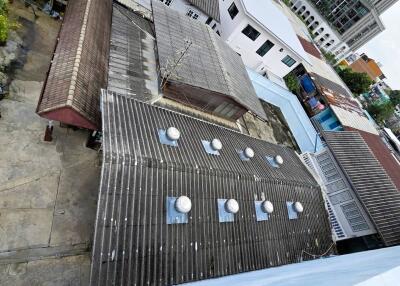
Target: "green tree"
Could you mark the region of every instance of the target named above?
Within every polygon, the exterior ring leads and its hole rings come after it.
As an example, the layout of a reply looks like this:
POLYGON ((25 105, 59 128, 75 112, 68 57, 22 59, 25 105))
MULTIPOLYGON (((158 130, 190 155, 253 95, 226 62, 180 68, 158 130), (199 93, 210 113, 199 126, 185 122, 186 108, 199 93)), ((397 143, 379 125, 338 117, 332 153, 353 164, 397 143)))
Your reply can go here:
POLYGON ((374 118, 377 122, 381 124, 386 120, 392 116, 394 112, 394 107, 390 101, 386 101, 388 102, 380 103, 374 103, 369 106, 367 110, 374 118))
POLYGON ((300 90, 300 86, 299 82, 297 78, 294 74, 290 73, 284 77, 285 83, 288 88, 292 93, 297 94, 298 94, 300 90))
POLYGON ((332 65, 335 65, 337 61, 335 55, 329 52, 324 52, 326 51, 321 50, 322 53, 328 63, 332 65))
POLYGON ((354 72, 349 68, 344 68, 338 67, 336 70, 339 75, 353 93, 357 95, 368 92, 370 87, 370 86, 373 82, 368 76, 366 73, 362 73, 354 72))
POLYGON ((0 0, 0 15, 6 15, 8 12, 8 1, 6 0, 0 0))
POLYGON ((390 100, 395 107, 397 105, 400 104, 400 90, 392 90, 388 92, 390 99, 390 100))
POLYGON ((0 0, 0 44, 3 44, 7 41, 8 37, 9 29, 8 10, 8 2, 5 0, 0 0))

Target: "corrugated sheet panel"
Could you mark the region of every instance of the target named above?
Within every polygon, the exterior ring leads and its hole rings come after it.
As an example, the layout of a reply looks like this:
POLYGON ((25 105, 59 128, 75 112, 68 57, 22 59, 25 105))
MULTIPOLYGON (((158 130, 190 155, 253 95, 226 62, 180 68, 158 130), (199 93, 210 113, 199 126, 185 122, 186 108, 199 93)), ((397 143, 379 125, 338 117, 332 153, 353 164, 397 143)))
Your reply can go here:
POLYGON ((323 253, 331 244, 330 228, 320 189, 294 152, 194 118, 142 103, 121 95, 106 92, 103 96, 103 138, 104 156, 91 270, 91 285, 169 285, 215 277, 296 262, 303 258, 310 259, 302 250, 314 253, 323 253), (187 224, 166 225, 166 196, 188 195, 194 203, 187 224), (241 207, 233 223, 218 223, 217 202, 219 198, 236 198, 241 207), (160 144, 157 135, 158 128, 166 128, 173 125, 183 133, 178 142, 179 148, 160 144), (261 200, 269 198, 276 208, 268 221, 257 222, 255 217, 254 200, 261 200), (220 138, 223 146, 219 156, 208 155, 204 150, 200 139, 220 138), (306 209, 297 220, 289 220, 285 201, 301 201, 306 209), (274 169, 263 160, 262 155, 279 153, 285 161, 281 169, 274 169), (257 155, 250 161, 242 162, 235 149, 252 146, 257 155))
MULTIPOLYGON (((50 112, 66 108, 70 109, 90 122, 93 126, 97 126, 100 121, 99 105, 100 101, 100 90, 106 86, 112 9, 112 0, 74 0, 68 2, 66 13, 53 59, 44 85, 37 109, 38 114, 44 117, 50 112)), ((63 118, 61 111, 59 121, 69 123, 67 118, 63 118)))
POLYGON ((331 90, 332 91, 341 95, 351 98, 353 96, 352 95, 348 93, 348 92, 345 88, 338 84, 316 73, 311 73, 312 76, 315 83, 321 87, 324 87, 331 90))
POLYGON ((380 136, 375 134, 371 134, 370 132, 364 132, 360 130, 354 129, 356 128, 345 127, 345 130, 358 132, 363 138, 380 163, 392 180, 396 186, 398 191, 400 192, 400 165, 393 155, 392 155, 390 150, 385 144, 380 136))
POLYGON ((142 101, 152 101, 159 97, 158 75, 155 54, 155 40, 150 22, 144 18, 125 8, 118 4, 114 4, 112 23, 111 39, 108 78, 108 89, 112 91, 127 95, 133 96, 142 101))
POLYGON ((220 22, 219 2, 219 0, 188 0, 188 2, 197 7, 209 16, 210 16, 215 20, 219 22, 220 22))
POLYGON ((171 74, 169 80, 197 87, 206 90, 228 96, 246 108, 261 117, 267 119, 266 115, 258 99, 241 58, 206 25, 194 20, 171 9, 165 5, 157 1, 153 3, 153 11, 158 53, 162 77, 171 74), (177 51, 182 51, 187 41, 192 43, 188 51, 179 64, 172 72, 172 68, 165 69, 170 63, 182 56, 177 51))
POLYGON ((400 243, 400 194, 396 187, 363 138, 358 132, 348 131, 342 132, 324 132, 324 136, 330 149, 341 167, 348 178, 365 209, 370 216, 386 246, 396 245, 400 243))

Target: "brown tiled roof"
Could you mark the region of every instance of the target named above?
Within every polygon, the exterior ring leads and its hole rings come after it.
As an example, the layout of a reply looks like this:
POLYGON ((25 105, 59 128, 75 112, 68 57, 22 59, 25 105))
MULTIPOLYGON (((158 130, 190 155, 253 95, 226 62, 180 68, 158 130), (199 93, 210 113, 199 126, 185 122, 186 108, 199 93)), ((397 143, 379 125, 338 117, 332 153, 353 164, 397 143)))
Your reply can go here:
POLYGON ((300 36, 298 36, 299 39, 301 44, 306 52, 310 54, 319 59, 321 59, 321 55, 320 51, 316 48, 314 44, 309 41, 305 39, 300 36))
POLYGON ((37 113, 42 117, 85 128, 96 129, 100 121, 100 89, 106 87, 112 8, 112 0, 69 0, 56 49, 38 104, 37 113))
POLYGON ((389 149, 378 135, 376 135, 349 127, 344 126, 345 130, 353 131, 357 131, 363 138, 380 163, 394 183, 400 192, 400 165, 396 160, 391 153, 389 149))

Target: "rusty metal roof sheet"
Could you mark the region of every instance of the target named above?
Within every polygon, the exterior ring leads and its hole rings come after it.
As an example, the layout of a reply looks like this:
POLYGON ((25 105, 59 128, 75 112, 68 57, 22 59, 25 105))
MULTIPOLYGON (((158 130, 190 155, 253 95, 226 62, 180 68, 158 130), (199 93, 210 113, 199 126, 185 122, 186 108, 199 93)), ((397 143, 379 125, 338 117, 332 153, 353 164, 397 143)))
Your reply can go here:
POLYGON ((112 0, 70 0, 68 4, 63 23, 56 48, 37 108, 37 112, 40 116, 85 128, 96 129, 100 121, 100 90, 106 86, 112 9, 112 0))

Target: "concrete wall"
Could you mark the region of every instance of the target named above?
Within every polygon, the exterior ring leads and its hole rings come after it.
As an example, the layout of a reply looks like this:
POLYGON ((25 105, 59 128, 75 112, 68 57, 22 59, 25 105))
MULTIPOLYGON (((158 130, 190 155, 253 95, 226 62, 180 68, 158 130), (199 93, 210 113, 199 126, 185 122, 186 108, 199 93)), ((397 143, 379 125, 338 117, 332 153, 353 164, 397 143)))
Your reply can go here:
POLYGON ((295 139, 297 144, 302 152, 313 152, 322 148, 321 141, 317 139, 317 146, 315 147, 317 133, 301 104, 295 95, 264 77, 249 69, 247 69, 249 75, 255 89, 257 95, 260 99, 273 105, 279 107, 295 139))
POLYGON ((225 1, 220 2, 220 9, 222 32, 222 37, 231 47, 235 51, 240 54, 245 65, 261 74, 265 72, 273 77, 283 77, 296 67, 301 61, 299 57, 289 50, 272 34, 245 14, 240 1, 234 1, 225 1), (260 32, 260 36, 254 41, 252 40, 242 33, 242 30, 249 24, 259 32, 260 32), (262 57, 256 53, 256 52, 266 40, 270 40, 275 45, 262 57), (239 12, 232 21, 228 11, 228 9, 233 2, 235 2, 239 12), (281 61, 287 54, 297 62, 290 67, 289 67, 281 61), (283 49, 281 53, 280 49, 283 49))

